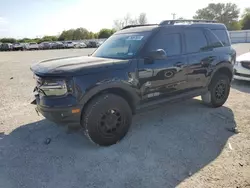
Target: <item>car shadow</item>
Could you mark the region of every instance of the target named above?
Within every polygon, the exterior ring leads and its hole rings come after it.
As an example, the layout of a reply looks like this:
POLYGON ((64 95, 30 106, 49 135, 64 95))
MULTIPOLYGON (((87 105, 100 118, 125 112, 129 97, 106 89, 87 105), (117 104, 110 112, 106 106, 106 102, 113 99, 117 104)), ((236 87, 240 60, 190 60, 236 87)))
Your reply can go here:
POLYGON ((250 93, 250 81, 238 80, 233 80, 231 86, 233 88, 239 91, 247 93, 250 93))
POLYGON ((152 109, 139 113, 134 117, 132 126, 127 136, 118 144, 108 147, 99 147, 92 144, 80 133, 69 134, 63 129, 46 120, 36 122, 21 126, 7 135, 2 134, 1 145, 1 168, 4 172, 0 180, 5 188, 20 187, 35 188, 44 187, 48 188, 60 187, 64 188, 77 187, 103 187, 115 188, 140 187, 175 187, 187 178, 194 174, 217 158, 225 147, 227 141, 234 133, 229 130, 236 126, 232 110, 224 106, 219 108, 213 109, 200 104, 200 100, 194 99, 174 104, 162 105, 158 108, 152 109))

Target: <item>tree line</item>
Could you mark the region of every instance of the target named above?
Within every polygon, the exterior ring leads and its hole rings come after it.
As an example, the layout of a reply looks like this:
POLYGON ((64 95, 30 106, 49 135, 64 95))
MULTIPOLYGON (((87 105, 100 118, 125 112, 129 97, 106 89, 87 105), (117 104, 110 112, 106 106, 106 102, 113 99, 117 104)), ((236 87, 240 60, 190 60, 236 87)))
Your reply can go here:
MULTIPOLYGON (((120 19, 114 20, 114 25, 112 29, 105 28, 96 33, 86 30, 88 29, 82 28, 72 29, 63 31, 59 36, 45 36, 41 38, 32 38, 34 39, 27 38, 19 39, 19 40, 12 38, 4 38, 0 39, 0 42, 8 42, 12 43, 17 42, 22 42, 26 43, 31 42, 36 42, 38 43, 46 41, 62 41, 73 40, 92 39, 96 39, 107 38, 117 31, 128 25, 147 24, 148 22, 147 18, 146 13, 141 13, 138 17, 132 18, 131 14, 127 14, 124 18, 120 19)), ((206 8, 198 9, 192 19, 198 19, 215 20, 219 22, 219 23, 223 23, 227 26, 228 30, 245 30, 250 29, 250 7, 245 9, 242 15, 240 15, 240 10, 236 4, 232 3, 210 3, 206 8)), ((178 19, 184 19, 182 16, 178 19)))
POLYGON ((240 10, 235 3, 220 3, 214 4, 216 3, 210 3, 207 7, 197 10, 196 13, 193 18, 196 19, 200 19, 215 20, 219 22, 219 23, 223 23, 227 26, 228 30, 245 30, 250 29, 250 7, 244 10, 242 15, 240 17, 240 10))
POLYGON ((76 40, 89 39, 98 39, 107 38, 112 35, 115 31, 114 29, 101 29, 99 32, 95 33, 91 32, 84 28, 79 28, 75 29, 72 29, 63 31, 59 36, 45 36, 41 38, 25 38, 21 39, 9 38, 4 38, 0 39, 0 42, 5 43, 16 43, 14 42, 25 43, 34 42, 39 43, 43 42, 64 41, 76 40))

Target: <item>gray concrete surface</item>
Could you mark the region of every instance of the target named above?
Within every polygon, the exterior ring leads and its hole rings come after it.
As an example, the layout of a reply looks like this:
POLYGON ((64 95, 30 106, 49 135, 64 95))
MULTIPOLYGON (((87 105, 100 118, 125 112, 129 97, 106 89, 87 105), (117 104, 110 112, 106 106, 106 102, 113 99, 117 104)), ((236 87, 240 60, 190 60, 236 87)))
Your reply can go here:
MULTIPOLYGON (((246 82, 233 82, 230 96, 226 104, 222 108, 213 109, 202 105, 199 98, 197 98, 174 104, 163 105, 159 108, 153 109, 135 116, 130 131, 123 141, 111 147, 97 147, 88 141, 81 132, 68 134, 65 130, 37 115, 33 106, 28 103, 33 99, 32 92, 35 83, 29 68, 31 63, 50 58, 88 54, 92 50, 81 49, 76 50, 33 51, 29 52, 12 52, 0 53, 0 183, 0 188, 91 188, 95 187, 108 188, 137 188, 198 187, 245 187, 250 186, 250 131, 249 127, 250 121, 250 84, 246 82), (235 134, 227 130, 237 126, 240 134, 235 134), (48 138, 52 138, 50 144, 46 145, 44 141, 48 138)), ((238 53, 243 53, 250 49, 250 44, 235 45, 238 53)))

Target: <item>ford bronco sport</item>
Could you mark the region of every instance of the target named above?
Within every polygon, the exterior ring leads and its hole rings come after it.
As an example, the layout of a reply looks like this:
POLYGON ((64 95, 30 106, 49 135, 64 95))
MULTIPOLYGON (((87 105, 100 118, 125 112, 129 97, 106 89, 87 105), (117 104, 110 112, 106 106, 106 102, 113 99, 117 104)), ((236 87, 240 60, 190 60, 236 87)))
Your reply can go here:
POLYGON ((175 100, 180 100, 201 95, 203 102, 213 107, 221 107, 226 101, 230 91, 230 85, 233 75, 233 66, 236 56, 236 52, 231 46, 227 30, 223 24, 205 20, 166 20, 159 24, 127 26, 110 37, 95 51, 89 56, 57 58, 40 62, 31 66, 37 84, 34 90, 36 99, 32 102, 36 105, 37 111, 50 120, 59 124, 70 126, 81 125, 90 140, 99 145, 106 146, 114 144, 121 140, 127 133, 131 124, 132 116, 138 109, 175 100))

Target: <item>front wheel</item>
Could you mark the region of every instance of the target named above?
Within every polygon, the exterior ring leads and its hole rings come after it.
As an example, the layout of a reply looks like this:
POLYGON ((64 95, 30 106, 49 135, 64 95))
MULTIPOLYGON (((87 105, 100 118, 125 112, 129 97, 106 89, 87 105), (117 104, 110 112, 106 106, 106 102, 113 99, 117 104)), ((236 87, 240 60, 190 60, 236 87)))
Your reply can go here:
POLYGON ((108 94, 103 94, 93 99, 87 106, 83 113, 82 121, 82 125, 85 133, 88 138, 93 142, 99 145, 103 146, 107 146, 115 144, 119 141, 122 140, 127 133, 131 124, 132 116, 131 108, 130 107, 125 99, 115 94, 107 93, 108 94))
POLYGON ((223 74, 219 75, 215 75, 209 87, 209 91, 205 94, 201 96, 202 100, 204 103, 216 108, 222 106, 226 101, 229 95, 230 91, 230 80, 228 76, 223 74))

